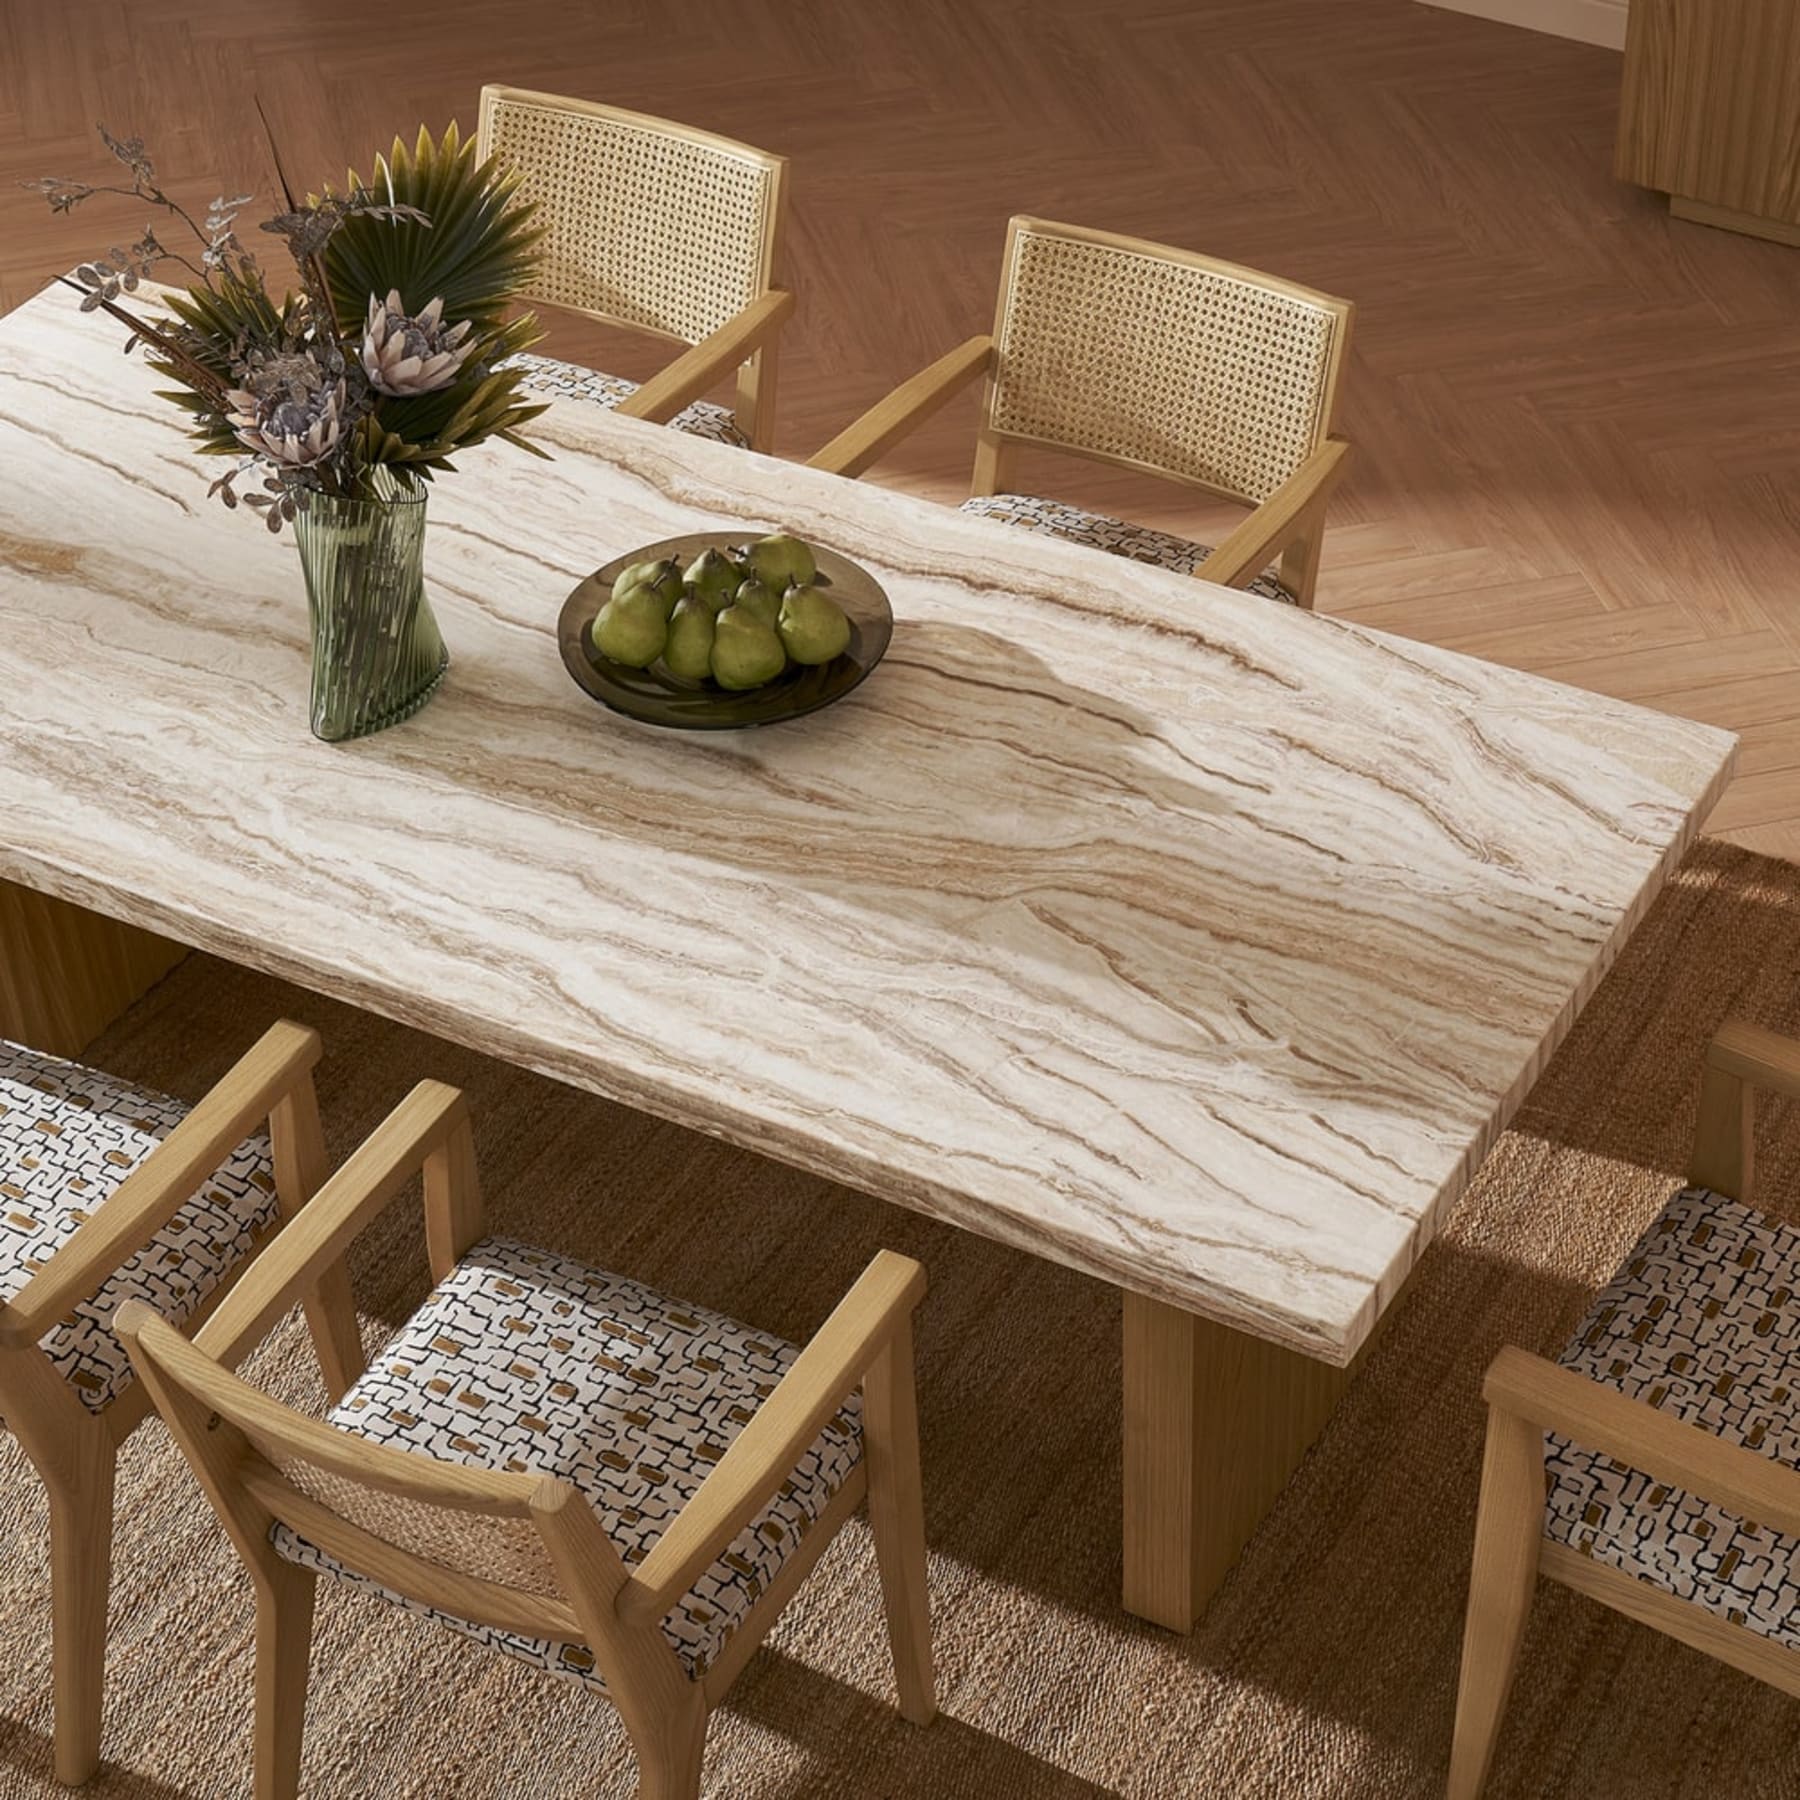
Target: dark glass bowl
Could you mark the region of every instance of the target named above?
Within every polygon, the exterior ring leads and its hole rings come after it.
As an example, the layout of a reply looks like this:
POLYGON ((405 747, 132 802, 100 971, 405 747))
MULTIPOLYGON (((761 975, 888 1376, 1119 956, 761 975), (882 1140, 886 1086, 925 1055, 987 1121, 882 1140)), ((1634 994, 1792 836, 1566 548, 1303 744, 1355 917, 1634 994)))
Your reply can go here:
POLYGON ((884 591, 863 568, 828 549, 814 548, 822 583, 850 620, 851 638, 847 649, 828 665, 792 665, 765 686, 743 691, 726 690, 710 679, 694 681, 673 676, 659 661, 642 670, 621 666, 602 656, 594 647, 589 630, 619 574, 636 563, 674 557, 684 566, 707 548, 739 550, 746 540, 742 533, 694 533, 646 545, 612 560, 578 585, 564 604, 558 622, 559 648, 568 671, 582 689, 611 709, 650 724, 679 729, 732 729, 772 724, 802 716, 840 700, 863 681, 885 653, 892 635, 892 612, 884 591))

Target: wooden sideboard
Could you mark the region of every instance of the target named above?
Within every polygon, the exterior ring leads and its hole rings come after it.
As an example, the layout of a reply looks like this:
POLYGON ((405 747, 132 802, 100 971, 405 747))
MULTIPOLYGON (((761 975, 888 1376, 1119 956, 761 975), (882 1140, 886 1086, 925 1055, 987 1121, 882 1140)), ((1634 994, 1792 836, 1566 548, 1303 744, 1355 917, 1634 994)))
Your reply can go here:
POLYGON ((1800 7, 1792 0, 1631 0, 1616 165, 1620 178, 1667 193, 1676 216, 1800 245, 1800 7))

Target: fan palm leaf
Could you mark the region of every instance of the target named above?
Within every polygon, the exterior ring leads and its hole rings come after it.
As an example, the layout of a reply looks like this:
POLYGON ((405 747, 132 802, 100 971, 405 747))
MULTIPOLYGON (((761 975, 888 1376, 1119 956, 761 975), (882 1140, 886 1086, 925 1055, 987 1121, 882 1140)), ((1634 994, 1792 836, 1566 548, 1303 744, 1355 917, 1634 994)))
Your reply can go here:
POLYGON ((478 163, 473 142, 464 142, 453 122, 439 142, 423 125, 411 150, 397 137, 388 156, 378 158, 367 182, 352 169, 348 177, 351 192, 366 188, 381 204, 414 208, 430 223, 407 217, 353 216, 336 229, 322 255, 332 307, 346 333, 366 315, 370 297, 398 290, 406 312, 416 313, 441 296, 445 321, 470 320, 479 336, 496 330, 535 270, 535 248, 543 236, 532 205, 518 197, 519 176, 492 158, 478 163))
POLYGON ((186 290, 172 289, 163 297, 168 308, 190 331, 182 339, 184 349, 220 376, 231 376, 235 348, 243 342, 266 342, 280 337, 286 328, 294 324, 297 302, 291 297, 278 309, 264 288, 227 274, 214 287, 196 286, 186 290))

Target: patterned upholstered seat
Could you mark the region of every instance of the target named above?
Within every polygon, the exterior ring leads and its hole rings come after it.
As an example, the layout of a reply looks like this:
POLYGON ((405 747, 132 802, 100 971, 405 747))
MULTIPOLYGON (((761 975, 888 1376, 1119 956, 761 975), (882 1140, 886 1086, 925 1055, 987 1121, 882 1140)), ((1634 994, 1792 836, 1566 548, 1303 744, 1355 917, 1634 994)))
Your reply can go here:
MULTIPOLYGON (((639 384, 576 364, 527 353, 512 360, 529 371, 520 386, 538 394, 557 399, 582 399, 613 410, 637 391, 639 384)), ((671 427, 736 447, 747 447, 748 441, 730 410, 710 402, 695 401, 668 421, 671 427)))
MULTIPOLYGON (((184 1104, 79 1065, 0 1040, 0 1299, 11 1300, 184 1116, 184 1104)), ((100 1411, 132 1379, 127 1354, 110 1327, 115 1311, 129 1298, 141 1298, 177 1324, 189 1318, 277 1217, 278 1205, 268 1141, 260 1135, 245 1142, 152 1240, 42 1341, 43 1350, 89 1410, 100 1411)))
MULTIPOLYGON (((975 495, 961 504, 963 511, 987 517, 1186 574, 1194 574, 1209 555, 1212 547, 1052 500, 1012 494, 975 495)), ((1251 581, 1245 591, 1288 605, 1299 605, 1298 598, 1283 585, 1273 567, 1251 581)))
MULTIPOLYGON (((1560 1360, 1562 1364, 1786 1466, 1800 1463, 1800 1232, 1703 1189, 1686 1188, 1670 1201, 1596 1300, 1560 1360)), ((1547 1440, 1547 1537, 1792 1648, 1800 1648, 1800 1541, 1773 1531, 1551 1434, 1547 1440)))
MULTIPOLYGON (((799 1353, 792 1345, 618 1276, 502 1239, 488 1238, 475 1245, 329 1415, 335 1424, 379 1442, 468 1465, 563 1476, 588 1497, 628 1566, 641 1562, 799 1353)), ((852 1396, 801 1460, 792 1477, 663 1623, 664 1634, 691 1676, 699 1678, 856 1466, 861 1454, 860 1398, 852 1396)), ((394 1601, 536 1665, 605 1691, 587 1648, 473 1625, 378 1588, 394 1601)), ((365 1587, 374 1586, 278 1524, 273 1542, 289 1559, 365 1587)))

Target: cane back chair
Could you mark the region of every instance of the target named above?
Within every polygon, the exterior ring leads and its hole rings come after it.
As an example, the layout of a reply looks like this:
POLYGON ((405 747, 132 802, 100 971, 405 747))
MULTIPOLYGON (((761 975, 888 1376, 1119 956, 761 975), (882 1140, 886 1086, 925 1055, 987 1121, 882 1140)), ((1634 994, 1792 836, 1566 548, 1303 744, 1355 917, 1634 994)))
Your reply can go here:
MULTIPOLYGON (((193 1107, 95 1070, 10 1043, 0 1043, 0 1414, 44 1483, 49 1498, 55 1771, 65 1784, 86 1781, 99 1762, 115 1466, 119 1447, 150 1409, 110 1321, 122 1301, 147 1298, 185 1329, 204 1318, 286 1219, 291 1219, 324 1176, 324 1151, 311 1072, 321 1053, 316 1032, 285 1022, 277 1024, 193 1107)), ((362 1368, 355 1319, 343 1270, 322 1267, 307 1289, 309 1322, 328 1389, 341 1396, 362 1368)))
POLYGON ((1475 1800, 1486 1780, 1539 1573, 1800 1697, 1800 1230, 1750 1209, 1755 1091, 1763 1088, 1800 1101, 1800 1043, 1733 1020, 1709 1046, 1687 1184, 1666 1204, 1593 1304, 1556 1363, 1508 1346, 1492 1362, 1483 1384, 1489 1415, 1449 1788, 1450 1800, 1475 1800))
POLYGON ((1330 433, 1354 309, 1350 303, 1256 271, 1147 241, 1019 215, 1009 224, 994 331, 968 341, 898 388, 812 457, 812 466, 859 475, 978 375, 986 380, 970 495, 965 510, 1309 608, 1313 604, 1328 496, 1344 472, 1349 445, 1330 433), (1058 502, 1011 492, 1017 453, 1028 445, 1145 471, 1255 509, 1216 549, 1058 502))
POLYGON ((142 1303, 121 1311, 118 1331, 249 1571, 257 1597, 256 1791, 261 1800, 297 1793, 315 1583, 320 1572, 362 1587, 611 1698, 636 1749, 643 1800, 689 1800, 697 1793, 707 1717, 842 1522, 866 1496, 904 1716, 923 1724, 934 1711, 910 1329, 926 1280, 915 1261, 881 1252, 804 1350, 606 1272, 485 1234, 468 1115, 456 1089, 422 1082, 318 1193, 304 1215, 191 1344, 142 1303), (432 1295, 322 1423, 289 1409, 238 1378, 230 1369, 422 1166, 432 1295))
POLYGON ((525 297, 689 347, 643 386, 566 362, 527 354, 527 386, 550 395, 587 399, 627 414, 764 451, 773 441, 779 328, 793 311, 793 295, 773 285, 785 204, 786 159, 685 125, 600 104, 490 84, 481 93, 478 156, 495 155, 522 173, 521 196, 536 203, 544 230, 538 279, 525 297), (735 410, 700 398, 736 371, 735 410))

